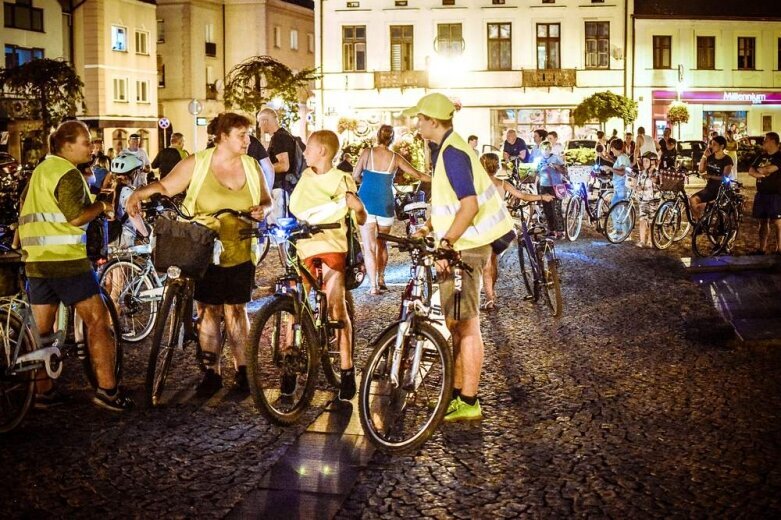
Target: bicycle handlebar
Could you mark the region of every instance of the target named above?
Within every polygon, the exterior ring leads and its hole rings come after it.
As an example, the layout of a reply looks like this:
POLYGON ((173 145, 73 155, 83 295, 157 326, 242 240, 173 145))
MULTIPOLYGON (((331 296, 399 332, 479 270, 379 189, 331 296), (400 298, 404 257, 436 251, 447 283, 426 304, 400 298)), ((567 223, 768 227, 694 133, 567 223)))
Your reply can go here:
POLYGON ((377 237, 388 242, 398 244, 400 250, 417 250, 421 252, 432 254, 438 260, 447 260, 451 266, 460 268, 469 273, 473 272, 473 268, 462 261, 460 253, 454 249, 434 248, 433 237, 413 238, 400 237, 383 233, 378 233, 377 237))

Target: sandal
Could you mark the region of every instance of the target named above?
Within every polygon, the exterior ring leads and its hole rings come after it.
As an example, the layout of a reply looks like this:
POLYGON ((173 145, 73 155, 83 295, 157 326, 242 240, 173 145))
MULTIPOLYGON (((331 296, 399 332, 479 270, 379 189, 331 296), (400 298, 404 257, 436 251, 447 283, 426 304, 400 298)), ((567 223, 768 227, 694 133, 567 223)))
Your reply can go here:
POLYGON ((489 300, 485 302, 480 306, 481 310, 487 311, 491 311, 495 310, 495 305, 493 300, 489 300))
POLYGON ((381 294, 380 289, 377 287, 373 287, 367 291, 367 294, 374 296, 379 295, 381 294))

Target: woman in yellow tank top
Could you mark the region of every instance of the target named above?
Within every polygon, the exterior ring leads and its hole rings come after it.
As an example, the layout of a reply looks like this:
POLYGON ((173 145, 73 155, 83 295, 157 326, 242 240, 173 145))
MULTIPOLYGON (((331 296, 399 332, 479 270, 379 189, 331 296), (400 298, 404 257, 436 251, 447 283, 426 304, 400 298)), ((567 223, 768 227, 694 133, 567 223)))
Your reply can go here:
MULTIPOLYGON (((246 155, 249 144, 249 119, 238 114, 224 113, 213 119, 207 130, 215 137, 215 147, 194 154, 179 162, 165 178, 135 191, 127 203, 127 211, 132 216, 140 212, 140 202, 158 193, 169 197, 188 190, 183 207, 194 215, 207 215, 225 208, 251 212, 254 218, 263 219, 271 207, 271 199, 257 161, 246 155)), ((231 344, 237 373, 235 389, 248 393, 244 345, 249 332, 249 322, 245 304, 250 301, 254 272, 250 241, 240 239, 240 230, 250 226, 231 215, 222 215, 218 222, 214 219, 206 224, 216 228, 223 246, 219 265, 210 265, 205 276, 196 283, 195 297, 203 316, 198 334, 206 365, 210 365, 197 389, 197 395, 207 398, 223 386, 219 362, 221 341, 220 322, 224 316, 225 329, 231 344)))

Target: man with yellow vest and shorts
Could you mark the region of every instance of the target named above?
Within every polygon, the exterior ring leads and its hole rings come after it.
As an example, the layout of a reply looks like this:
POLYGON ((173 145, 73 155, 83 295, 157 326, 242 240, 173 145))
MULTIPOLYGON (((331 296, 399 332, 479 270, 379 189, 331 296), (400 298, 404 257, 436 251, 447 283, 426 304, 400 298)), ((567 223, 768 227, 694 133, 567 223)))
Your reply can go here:
POLYGON ((434 167, 431 190, 431 219, 417 235, 423 235, 433 231, 440 248, 452 248, 459 252, 463 261, 472 268, 471 274, 464 273, 459 306, 456 310, 454 294, 453 277, 449 276, 447 261, 438 261, 440 296, 448 327, 453 337, 455 361, 453 399, 449 405, 444 421, 464 421, 481 420, 483 416, 478 397, 478 388, 483 360, 483 346, 479 318, 479 300, 482 269, 490 255, 493 243, 507 240, 513 234, 513 223, 496 188, 471 148, 461 136, 453 131, 452 120, 456 106, 445 96, 436 92, 422 97, 416 106, 405 111, 404 115, 418 118, 418 126, 421 136, 429 141, 432 163, 434 167))
MULTIPOLYGON (((100 295, 100 288, 86 252, 86 225, 104 212, 114 210, 109 203, 93 202, 87 184, 75 165, 90 161, 90 135, 86 125, 78 121, 68 121, 61 124, 50 137, 50 155, 34 170, 26 191, 19 219, 19 236, 24 255, 25 268, 29 283, 29 294, 35 321, 41 336, 52 334, 59 302, 74 306, 86 325, 89 339, 88 347, 99 386, 92 402, 111 411, 123 412, 132 408, 134 403, 121 391, 115 378, 116 340, 111 333, 109 313, 100 295)), ((45 408, 62 403, 67 398, 53 387, 50 379, 38 379, 37 384, 36 407, 45 408)))

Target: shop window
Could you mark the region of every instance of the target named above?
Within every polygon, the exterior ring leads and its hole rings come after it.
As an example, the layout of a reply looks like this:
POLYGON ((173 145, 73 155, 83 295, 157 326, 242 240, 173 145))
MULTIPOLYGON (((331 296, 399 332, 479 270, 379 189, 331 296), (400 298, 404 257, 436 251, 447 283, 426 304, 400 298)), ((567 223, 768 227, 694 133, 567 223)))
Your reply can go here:
POLYGON ((36 59, 42 59, 44 56, 44 50, 37 48, 26 48, 13 45, 5 45, 5 68, 13 68, 27 63, 36 59))
POLYGON ((772 124, 772 116, 770 115, 763 115, 762 118, 762 132, 769 132, 773 131, 772 124))
POLYGON ((671 36, 653 36, 653 69, 667 69, 671 68, 671 36))
POLYGON ((390 48, 391 52, 390 61, 392 71, 406 71, 413 70, 413 25, 395 25, 390 27, 390 48))
POLYGON ((452 24, 437 24, 437 37, 435 43, 435 49, 441 56, 450 57, 459 56, 464 52, 465 44, 462 34, 462 24, 458 23, 452 24))
POLYGON ((112 50, 119 52, 127 52, 127 31, 125 27, 111 25, 111 34, 112 50))
POLYGON ((587 69, 605 69, 609 68, 610 30, 610 26, 609 22, 585 22, 585 42, 586 56, 585 65, 587 69))
POLYGON ((342 33, 343 63, 343 71, 347 72, 356 71, 366 71, 366 26, 342 26, 342 33))
POLYGON ((738 44, 737 67, 740 70, 754 70, 756 65, 755 60, 755 47, 756 39, 753 37, 738 37, 738 44))
POLYGON ((10 28, 40 32, 44 32, 43 17, 43 9, 33 7, 31 0, 18 0, 14 3, 4 2, 4 27, 10 28))
POLYGON ((560 24, 549 24, 545 23, 536 25, 537 59, 537 69, 560 69, 560 24))
POLYGON ((511 70, 512 66, 511 29, 511 23, 489 23, 487 28, 488 34, 488 70, 511 70))
POLYGON ((491 117, 492 127, 491 131, 492 143, 502 143, 506 136, 506 130, 511 129, 517 130, 518 136, 529 144, 533 143, 532 134, 534 130, 543 128, 549 131, 557 131, 560 143, 572 139, 591 139, 598 128, 598 124, 593 127, 574 127, 571 118, 571 110, 566 108, 536 109, 523 109, 507 109, 491 110, 491 117))
POLYGON ((697 36, 697 68, 704 70, 711 70, 715 69, 715 37, 711 36, 697 36))

